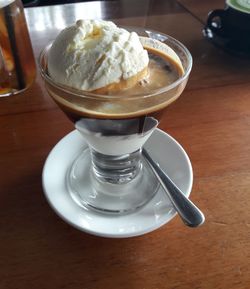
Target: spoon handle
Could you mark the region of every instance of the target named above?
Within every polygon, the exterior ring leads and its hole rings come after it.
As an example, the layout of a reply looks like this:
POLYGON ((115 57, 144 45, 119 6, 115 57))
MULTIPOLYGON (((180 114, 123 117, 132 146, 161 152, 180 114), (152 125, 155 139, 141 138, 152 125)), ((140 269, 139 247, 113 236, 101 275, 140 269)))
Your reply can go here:
POLYGON ((192 227, 196 227, 204 223, 205 218, 202 212, 194 205, 192 201, 187 198, 183 193, 174 183, 168 176, 159 166, 149 155, 145 149, 142 149, 142 153, 154 173, 159 181, 164 190, 167 194, 172 204, 180 216, 184 223, 188 226, 192 227))

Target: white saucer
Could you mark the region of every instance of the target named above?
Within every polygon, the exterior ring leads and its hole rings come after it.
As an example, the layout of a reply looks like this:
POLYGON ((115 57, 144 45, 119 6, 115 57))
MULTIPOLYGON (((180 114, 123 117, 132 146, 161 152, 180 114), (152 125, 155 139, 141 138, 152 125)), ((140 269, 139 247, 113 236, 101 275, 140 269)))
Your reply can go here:
MULTIPOLYGON (((60 217, 68 223, 78 229, 91 234, 105 237, 122 238, 142 235, 158 228, 170 221, 174 217, 176 213, 165 193, 160 187, 153 199, 142 208, 134 213, 125 215, 117 216, 101 214, 95 211, 82 208, 74 202, 67 190, 65 181, 68 168, 69 168, 74 160, 87 145, 82 136, 75 130, 59 141, 50 153, 44 166, 42 180, 43 178, 43 188, 47 199, 51 206, 60 217)), ((189 196, 191 191, 193 180, 193 175, 191 163, 186 153, 177 141, 163 131, 156 129, 145 145, 150 154, 159 164, 185 194, 189 196)))

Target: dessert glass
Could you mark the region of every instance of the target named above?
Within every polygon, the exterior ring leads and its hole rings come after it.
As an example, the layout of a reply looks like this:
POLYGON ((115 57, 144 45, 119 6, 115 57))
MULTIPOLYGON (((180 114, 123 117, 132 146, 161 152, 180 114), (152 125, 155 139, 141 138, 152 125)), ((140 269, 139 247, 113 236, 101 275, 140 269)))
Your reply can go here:
POLYGON ((147 37, 152 40, 152 45, 155 39, 165 43, 173 49, 180 59, 185 72, 175 82, 146 94, 122 95, 100 95, 93 93, 79 90, 56 83, 49 75, 47 71, 47 59, 51 43, 42 51, 39 58, 39 67, 48 92, 58 105, 74 123, 76 128, 88 144, 88 149, 84 148, 81 154, 76 157, 68 171, 66 182, 68 190, 74 201, 84 208, 97 210, 98 212, 120 214, 132 212, 146 204, 156 193, 159 185, 157 180, 141 154, 142 147, 158 125, 162 114, 167 106, 179 97, 186 85, 192 66, 192 58, 186 47, 178 41, 171 37, 156 31, 139 28, 129 28, 125 29, 137 32, 139 36, 147 37))

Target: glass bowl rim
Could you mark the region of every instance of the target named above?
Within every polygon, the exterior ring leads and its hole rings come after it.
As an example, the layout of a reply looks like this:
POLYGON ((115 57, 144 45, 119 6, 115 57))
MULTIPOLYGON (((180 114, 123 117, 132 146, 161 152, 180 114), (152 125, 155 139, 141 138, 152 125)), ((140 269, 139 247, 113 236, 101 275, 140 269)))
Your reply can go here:
POLYGON ((40 73, 45 80, 53 86, 67 93, 83 98, 90 98, 100 100, 105 100, 125 99, 127 100, 132 99, 134 100, 139 99, 143 99, 151 97, 167 92, 176 87, 187 79, 189 75, 192 68, 193 60, 191 54, 184 44, 179 41, 173 37, 161 32, 151 29, 141 27, 127 26, 119 26, 122 28, 127 29, 131 31, 135 30, 135 32, 139 31, 146 33, 146 34, 153 33, 161 36, 175 44, 183 51, 186 56, 188 60, 188 65, 182 76, 172 83, 161 88, 155 90, 151 93, 147 94, 140 94, 125 96, 127 95, 111 95, 99 94, 89 91, 82 90, 67 86, 54 81, 48 74, 42 65, 43 58, 46 53, 52 45, 53 41, 47 44, 42 50, 39 55, 38 62, 40 73))

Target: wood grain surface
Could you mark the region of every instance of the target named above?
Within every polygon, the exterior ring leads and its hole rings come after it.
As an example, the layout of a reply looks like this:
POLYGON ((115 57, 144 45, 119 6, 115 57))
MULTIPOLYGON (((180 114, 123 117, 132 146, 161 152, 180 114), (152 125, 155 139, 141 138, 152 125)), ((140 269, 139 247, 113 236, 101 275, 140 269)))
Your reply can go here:
POLYGON ((224 9, 222 8, 226 7, 226 1, 224 0, 212 0, 208 1, 190 0, 177 0, 178 3, 185 9, 190 13, 191 13, 193 17, 194 17, 205 25, 207 18, 209 12, 213 10, 220 9, 224 9))
MULTIPOLYGON (((184 43, 191 51, 194 63, 188 86, 179 100, 169 107, 159 127, 172 135, 183 145, 191 160, 194 172, 194 182, 191 198, 206 214, 206 222, 202 227, 195 229, 185 227, 178 217, 154 232, 138 237, 123 239, 111 239, 92 236, 79 231, 62 221, 51 209, 46 201, 42 191, 41 176, 44 162, 51 149, 64 135, 73 130, 73 126, 47 95, 38 70, 36 81, 30 89, 20 95, 0 99, 0 289, 42 289, 46 288, 93 289, 133 289, 246 289, 250 288, 250 129, 250 62, 225 53, 206 41, 202 34, 203 25, 184 5, 174 1, 140 1, 135 10, 131 3, 124 1, 113 1, 91 2, 25 9, 36 59, 40 51, 62 28, 80 18, 96 18, 111 19, 121 25, 132 25, 145 26, 172 35, 184 43)), ((204 14, 205 8, 220 6, 222 1, 189 1, 205 3, 196 7, 197 13, 204 14)))

